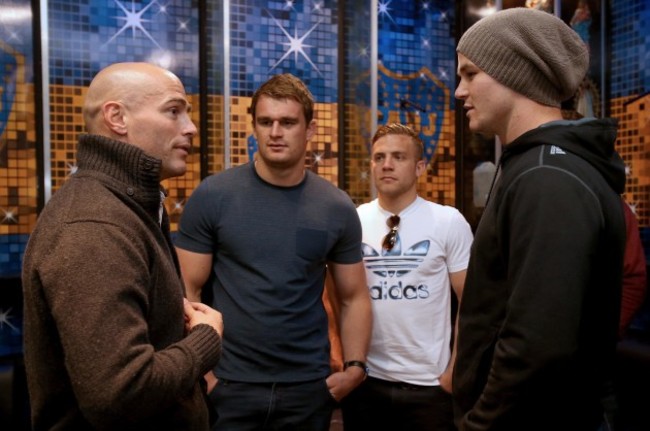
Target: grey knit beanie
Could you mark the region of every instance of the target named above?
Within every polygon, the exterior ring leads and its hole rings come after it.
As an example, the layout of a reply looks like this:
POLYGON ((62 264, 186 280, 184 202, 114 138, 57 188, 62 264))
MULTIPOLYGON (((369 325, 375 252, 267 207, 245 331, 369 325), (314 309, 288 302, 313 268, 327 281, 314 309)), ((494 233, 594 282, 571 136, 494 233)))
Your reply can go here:
POLYGON ((478 21, 465 32, 458 43, 457 52, 462 54, 495 80, 515 91, 529 98, 545 105, 558 106, 573 95, 582 81, 588 69, 589 57, 587 47, 575 31, 554 15, 540 10, 519 7, 499 11, 478 21))

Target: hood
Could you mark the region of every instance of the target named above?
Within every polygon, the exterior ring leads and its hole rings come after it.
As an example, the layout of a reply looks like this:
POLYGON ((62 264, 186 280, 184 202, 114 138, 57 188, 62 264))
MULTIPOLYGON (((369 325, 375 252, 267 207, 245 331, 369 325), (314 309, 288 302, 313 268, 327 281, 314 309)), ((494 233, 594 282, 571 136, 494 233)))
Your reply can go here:
POLYGON ((564 120, 548 123, 527 132, 519 137, 504 149, 501 163, 506 163, 509 156, 523 152, 540 145, 554 145, 574 154, 585 160, 597 169, 606 180, 612 189, 619 194, 623 194, 626 180, 625 165, 615 148, 618 120, 610 118, 603 119, 587 118, 577 120, 564 120))

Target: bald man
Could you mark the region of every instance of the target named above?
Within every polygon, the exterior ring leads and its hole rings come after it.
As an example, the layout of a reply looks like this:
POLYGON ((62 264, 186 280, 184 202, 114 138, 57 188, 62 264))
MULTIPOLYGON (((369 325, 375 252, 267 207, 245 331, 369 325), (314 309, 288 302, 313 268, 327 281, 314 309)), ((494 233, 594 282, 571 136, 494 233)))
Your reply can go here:
POLYGON ((83 113, 88 133, 80 136, 77 154, 77 171, 51 199, 40 216, 25 253, 23 271, 25 335, 25 361, 34 429, 110 429, 203 430, 209 428, 208 414, 201 377, 216 365, 221 353, 222 315, 203 304, 186 302, 175 251, 169 236, 169 221, 162 202, 165 196, 159 181, 184 174, 192 139, 198 131, 189 116, 191 108, 181 81, 169 71, 147 63, 123 63, 111 65, 98 73, 89 88, 83 113))

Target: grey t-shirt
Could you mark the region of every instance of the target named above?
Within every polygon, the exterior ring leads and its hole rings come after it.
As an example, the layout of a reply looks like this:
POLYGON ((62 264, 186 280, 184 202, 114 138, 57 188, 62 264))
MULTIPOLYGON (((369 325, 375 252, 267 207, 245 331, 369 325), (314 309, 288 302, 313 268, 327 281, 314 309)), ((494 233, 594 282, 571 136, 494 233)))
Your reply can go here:
POLYGON ((223 355, 215 371, 218 377, 237 381, 256 382, 295 382, 323 378, 329 374, 329 349, 327 316, 322 303, 326 261, 348 264, 361 262, 361 227, 354 204, 346 193, 310 171, 299 185, 292 187, 277 187, 263 181, 256 173, 253 164, 249 163, 206 178, 193 193, 183 212, 176 241, 177 247, 199 253, 212 253, 214 257, 212 280, 213 306, 224 314, 223 355))

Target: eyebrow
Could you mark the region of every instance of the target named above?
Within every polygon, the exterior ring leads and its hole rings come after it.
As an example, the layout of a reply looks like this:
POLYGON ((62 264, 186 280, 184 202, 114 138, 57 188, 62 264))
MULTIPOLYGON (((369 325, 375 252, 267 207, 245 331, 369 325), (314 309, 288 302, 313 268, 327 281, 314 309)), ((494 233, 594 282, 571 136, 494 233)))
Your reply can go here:
POLYGON ((190 111, 192 110, 192 105, 187 99, 180 97, 173 97, 171 98, 166 100, 163 104, 164 105, 176 104, 180 104, 186 107, 187 110, 190 111))
POLYGON ((471 63, 468 62, 468 63, 459 64, 459 66, 457 70, 457 74, 467 71, 467 69, 480 69, 475 64, 471 63))
POLYGON ((299 120, 299 116, 284 116, 277 118, 271 117, 273 116, 264 115, 262 116, 258 116, 256 117, 256 121, 260 120, 285 121, 290 120, 294 121, 298 121, 299 120))
POLYGON ((408 151, 376 151, 378 152, 373 152, 372 154, 373 158, 375 155, 388 155, 386 154, 395 155, 404 155, 408 154, 408 151))

